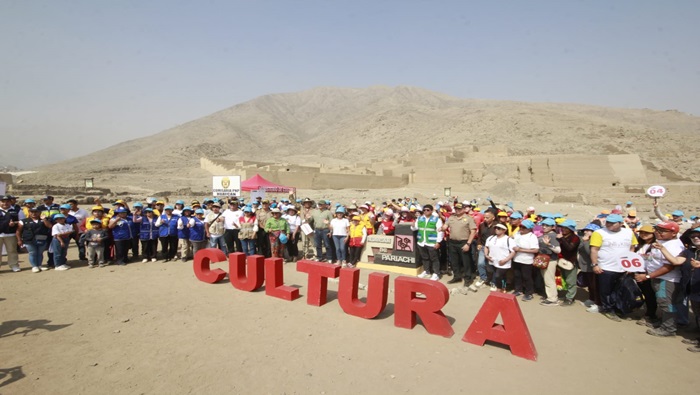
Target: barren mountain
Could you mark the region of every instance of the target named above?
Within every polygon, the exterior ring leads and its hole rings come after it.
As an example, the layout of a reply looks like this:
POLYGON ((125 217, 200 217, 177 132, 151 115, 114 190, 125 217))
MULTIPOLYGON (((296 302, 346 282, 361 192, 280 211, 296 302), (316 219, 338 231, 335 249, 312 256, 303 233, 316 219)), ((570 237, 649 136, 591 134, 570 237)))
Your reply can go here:
POLYGON ((689 153, 700 149, 700 118, 675 111, 659 111, 647 109, 620 109, 571 104, 529 103, 506 101, 460 99, 419 88, 378 86, 362 89, 320 87, 302 92, 266 95, 150 136, 125 142, 91 154, 39 168, 41 172, 72 173, 90 162, 94 173, 140 172, 155 168, 176 173, 199 167, 199 157, 238 159, 265 161, 347 163, 376 158, 403 157, 413 152, 468 145, 505 144, 513 154, 638 153, 648 167, 664 171, 672 179, 700 181, 700 174, 693 169, 689 153))

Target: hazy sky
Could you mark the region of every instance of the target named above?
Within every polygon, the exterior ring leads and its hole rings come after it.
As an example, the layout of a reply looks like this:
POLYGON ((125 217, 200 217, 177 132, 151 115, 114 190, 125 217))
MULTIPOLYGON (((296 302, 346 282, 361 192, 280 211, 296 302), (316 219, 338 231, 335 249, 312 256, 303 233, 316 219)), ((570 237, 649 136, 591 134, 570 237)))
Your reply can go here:
POLYGON ((265 94, 299 91, 319 86, 364 87, 375 85, 412 85, 460 97, 546 102, 568 102, 620 107, 675 109, 700 116, 700 1, 536 1, 380 1, 298 1, 236 1, 0 0, 0 129, 4 148, 8 143, 16 149, 0 151, 0 164, 32 165, 80 155, 123 141, 148 135, 265 94), (39 142, 30 155, 22 151, 29 137, 39 142))

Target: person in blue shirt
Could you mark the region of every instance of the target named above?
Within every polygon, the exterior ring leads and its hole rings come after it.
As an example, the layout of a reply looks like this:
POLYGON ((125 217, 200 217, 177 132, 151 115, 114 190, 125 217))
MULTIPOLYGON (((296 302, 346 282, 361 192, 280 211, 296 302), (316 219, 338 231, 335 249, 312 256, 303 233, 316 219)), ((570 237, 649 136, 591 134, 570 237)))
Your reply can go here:
POLYGON ((157 243, 159 235, 159 229, 156 225, 158 219, 154 214, 153 209, 149 207, 143 210, 143 216, 139 210, 135 211, 134 216, 134 222, 139 228, 138 238, 141 242, 142 248, 143 263, 150 261, 153 262, 157 261, 156 256, 157 243))
POLYGON ((131 245, 133 236, 132 233, 132 221, 127 216, 128 212, 126 208, 120 207, 115 210, 115 214, 109 221, 109 227, 112 231, 115 247, 115 263, 118 265, 123 266, 128 263, 128 251, 131 245))
POLYGON ((166 262, 170 261, 175 258, 177 253, 178 239, 178 233, 177 224, 180 217, 173 214, 174 209, 173 206, 168 205, 163 208, 164 213, 160 215, 155 225, 159 228, 159 239, 161 243, 162 252, 161 252, 163 260, 166 262))

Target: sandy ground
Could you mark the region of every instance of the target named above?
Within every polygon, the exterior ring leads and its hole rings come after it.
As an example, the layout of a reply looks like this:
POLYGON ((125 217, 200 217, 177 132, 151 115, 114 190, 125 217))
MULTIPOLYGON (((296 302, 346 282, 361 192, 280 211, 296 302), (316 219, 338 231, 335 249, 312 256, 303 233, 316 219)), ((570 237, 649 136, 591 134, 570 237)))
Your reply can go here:
MULTIPOLYGON (((0 270, 1 285, 0 302, 0 392, 8 394, 187 393, 307 393, 311 394, 354 393, 504 393, 629 393, 642 394, 695 393, 700 384, 697 368, 700 356, 686 351, 680 337, 658 339, 645 334, 645 328, 628 321, 614 323, 597 314, 586 313, 583 306, 544 307, 532 302, 520 304, 539 354, 538 362, 513 357, 507 349, 494 345, 479 347, 460 340, 489 292, 452 296, 444 311, 453 322, 455 334, 451 339, 428 334, 421 324, 412 330, 395 328, 392 313, 393 292, 389 296, 389 307, 378 319, 366 320, 344 314, 336 300, 337 283, 329 283, 329 303, 317 308, 306 304, 307 277, 291 264, 285 266, 285 283, 300 286, 302 298, 289 302, 266 296, 264 291, 248 293, 234 289, 227 281, 212 285, 195 280, 191 263, 160 262, 91 269, 75 261, 73 270, 32 274, 24 254, 21 273, 12 273, 5 264, 0 270)), ((73 245, 68 256, 75 260, 77 251, 73 245)), ((365 284, 368 271, 364 269, 361 281, 365 284)), ((698 333, 685 333, 686 338, 698 333)))

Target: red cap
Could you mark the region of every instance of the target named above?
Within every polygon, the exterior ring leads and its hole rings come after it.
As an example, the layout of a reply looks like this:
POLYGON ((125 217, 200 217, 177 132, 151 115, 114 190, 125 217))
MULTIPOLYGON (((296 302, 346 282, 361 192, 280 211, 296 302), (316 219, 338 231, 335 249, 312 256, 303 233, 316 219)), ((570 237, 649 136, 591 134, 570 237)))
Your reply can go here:
POLYGON ((656 228, 660 228, 670 230, 674 232, 675 233, 679 233, 680 229, 679 225, 675 222, 671 221, 665 221, 655 225, 656 228))

